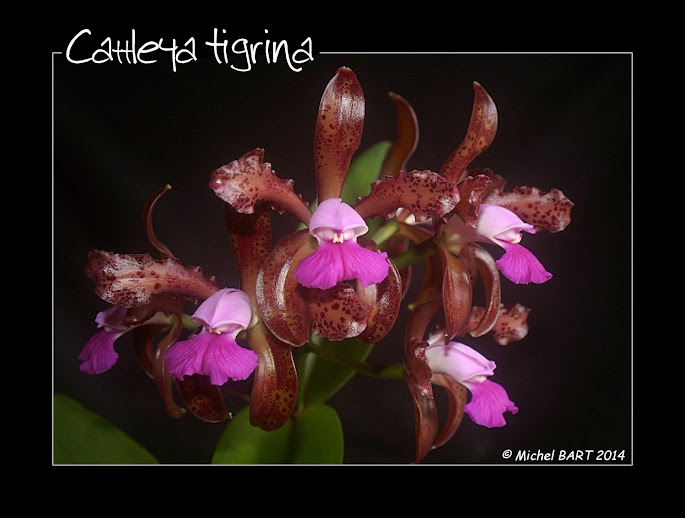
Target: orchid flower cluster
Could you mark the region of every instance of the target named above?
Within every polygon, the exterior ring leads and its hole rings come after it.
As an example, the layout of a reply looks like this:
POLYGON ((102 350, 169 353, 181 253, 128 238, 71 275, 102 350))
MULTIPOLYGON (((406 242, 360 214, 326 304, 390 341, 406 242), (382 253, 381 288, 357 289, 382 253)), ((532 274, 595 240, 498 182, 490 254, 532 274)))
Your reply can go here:
POLYGON ((296 193, 293 180, 281 179, 264 159, 264 149, 255 149, 210 173, 209 186, 224 206, 227 232, 236 261, 240 286, 225 287, 197 266, 184 265, 155 235, 152 222, 153 207, 170 186, 153 193, 144 209, 147 234, 156 254, 122 254, 95 250, 90 253, 85 273, 94 281, 96 294, 112 306, 95 317, 98 329, 80 353, 81 371, 96 375, 111 369, 117 361, 115 342, 130 332, 139 360, 161 394, 168 415, 179 419, 187 410, 205 422, 223 422, 233 417, 223 400, 222 385, 253 376, 249 401, 249 423, 265 431, 275 431, 297 417, 307 402, 305 386, 309 374, 301 354, 321 355, 356 372, 404 378, 415 409, 416 463, 453 437, 465 414, 476 423, 488 428, 505 426, 505 414, 516 414, 519 409, 495 378, 496 365, 472 347, 478 337, 489 336, 502 346, 526 337, 529 308, 501 301, 501 275, 514 284, 546 283, 552 276, 524 243, 538 231, 560 232, 569 224, 572 204, 558 188, 545 192, 531 186, 505 190, 506 181, 489 169, 473 170, 468 167, 493 141, 498 123, 496 106, 481 84, 474 83, 474 101, 467 134, 438 171, 404 168, 419 143, 417 117, 408 101, 392 92, 398 129, 363 192, 345 193, 351 162, 361 143, 365 109, 364 93, 354 72, 344 67, 338 70, 323 92, 314 134, 314 176, 318 197, 310 204, 296 193), (365 361, 371 346, 385 340, 405 309, 404 344, 390 343, 404 358, 398 368, 373 366, 365 361), (302 224, 288 235, 273 239, 270 218, 288 212, 302 224), (433 391, 436 385, 447 390, 449 414, 440 421, 433 391), (421 262, 423 275, 411 303, 403 303, 421 262), (351 360, 341 349, 352 340, 363 352, 351 360), (478 305, 474 287, 484 285, 484 304, 478 305), (184 311, 188 303, 195 308, 191 315, 184 311))

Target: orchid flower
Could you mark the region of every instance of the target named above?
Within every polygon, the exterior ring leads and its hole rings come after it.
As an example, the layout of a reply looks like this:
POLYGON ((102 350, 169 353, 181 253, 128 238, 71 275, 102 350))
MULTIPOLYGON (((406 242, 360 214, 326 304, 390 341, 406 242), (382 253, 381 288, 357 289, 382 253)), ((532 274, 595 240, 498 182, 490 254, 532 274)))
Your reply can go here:
MULTIPOLYGON (((95 320, 100 330, 91 337, 83 347, 78 359, 82 361, 79 370, 91 374, 100 374, 111 369, 118 359, 118 354, 114 348, 115 341, 123 335, 138 326, 134 325, 126 325, 124 322, 128 309, 120 305, 116 305, 98 313, 95 320)), ((148 325, 153 324, 171 324, 171 320, 161 312, 157 312, 155 316, 144 323, 148 325)))
POLYGON ((496 263, 500 271, 509 279, 517 284, 538 283, 544 283, 552 277, 551 273, 547 272, 536 256, 526 248, 519 244, 522 239, 522 231, 534 234, 535 230, 533 225, 525 223, 514 213, 503 207, 481 203, 479 207, 479 214, 475 226, 468 225, 457 215, 450 218, 444 229, 446 247, 452 252, 458 254, 463 244, 470 242, 488 242, 499 246, 504 249, 505 253, 496 263))
POLYGON ((332 288, 341 281, 359 279, 364 287, 381 282, 387 277, 389 268, 387 261, 387 253, 377 253, 364 248, 357 243, 357 237, 366 233, 368 228, 364 221, 355 210, 339 198, 329 198, 321 203, 314 212, 309 225, 309 232, 318 240, 318 247, 316 252, 300 261, 295 276, 302 286, 324 289, 332 288))
POLYGON ((392 218, 399 207, 407 207, 421 221, 443 216, 453 209, 459 200, 458 188, 432 171, 424 170, 402 171, 375 181, 371 186, 369 194, 361 197, 352 205, 342 202, 342 190, 352 156, 359 146, 363 127, 365 102, 361 87, 353 71, 344 67, 338 70, 325 89, 321 100, 314 136, 314 169, 317 188, 317 208, 313 214, 309 205, 293 190, 294 181, 278 179, 268 162, 263 162, 263 150, 257 149, 212 172, 209 187, 239 214, 251 215, 259 203, 268 202, 279 212, 287 211, 308 227, 287 235, 277 242, 262 265, 257 282, 257 301, 261 317, 268 328, 279 340, 297 347, 309 341, 310 331, 331 341, 354 337, 366 343, 375 343, 386 335, 397 317, 402 291, 400 274, 385 253, 380 253, 376 243, 364 235, 368 230, 364 220, 375 217, 392 218))
POLYGON ((426 361, 433 374, 441 374, 452 378, 466 387, 471 392, 471 401, 464 406, 464 410, 475 423, 489 428, 506 426, 506 422, 503 415, 506 412, 517 413, 518 409, 510 399, 502 386, 487 379, 494 374, 495 364, 470 347, 462 343, 454 342, 445 343, 444 335, 437 335, 429 338, 425 353, 426 361))
POLYGON ((203 302, 197 309, 191 318, 195 322, 203 325, 200 332, 187 340, 178 341, 167 350, 165 360, 169 373, 181 380, 186 376, 191 376, 195 374, 207 375, 213 385, 223 385, 229 378, 233 380, 244 380, 253 372, 257 364, 257 355, 252 351, 239 346, 236 340, 238 333, 247 328, 252 319, 252 311, 249 299, 245 293, 237 289, 225 288, 218 291, 203 302))
MULTIPOLYGON (((243 376, 249 368, 254 369, 254 360, 250 368, 242 366, 232 371, 225 366, 225 351, 200 332, 191 344, 205 341, 207 355, 202 360, 183 369, 175 364, 179 378, 173 379, 164 361, 167 351, 180 338, 184 328, 183 308, 186 300, 196 304, 214 297, 221 290, 212 276, 205 275, 200 267, 184 265, 155 235, 152 225, 152 210, 156 202, 171 187, 167 185, 153 194, 146 203, 143 214, 150 243, 161 253, 162 259, 155 259, 149 254, 120 254, 98 250, 90 251, 85 274, 95 282, 95 293, 113 307, 97 315, 96 321, 101 330, 88 341, 79 355, 82 370, 93 374, 105 372, 117 361, 118 355, 113 347, 116 340, 130 331, 135 351, 144 370, 153 380, 163 399, 169 417, 179 418, 188 410, 206 422, 219 422, 231 418, 218 385, 213 383, 223 375, 243 376), (185 407, 179 406, 174 400, 172 388, 174 382, 185 407)), ((211 318, 207 310, 212 306, 209 301, 190 326, 206 325, 224 336, 218 342, 224 344, 234 331, 229 320, 223 323, 211 318)), ((241 347, 238 355, 244 363, 247 355, 249 365, 251 350, 244 354, 241 347)), ((245 309, 243 305, 236 326, 244 322, 245 309)), ((194 351, 200 352, 204 348, 196 347, 194 351)), ((178 351, 185 350, 183 342, 178 351)), ((218 303, 217 309, 224 306, 218 303)))

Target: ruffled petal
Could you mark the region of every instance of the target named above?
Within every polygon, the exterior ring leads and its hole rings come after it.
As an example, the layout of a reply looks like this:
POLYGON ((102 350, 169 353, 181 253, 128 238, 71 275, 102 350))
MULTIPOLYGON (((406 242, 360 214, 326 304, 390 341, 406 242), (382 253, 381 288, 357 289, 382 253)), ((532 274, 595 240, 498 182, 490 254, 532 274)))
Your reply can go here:
POLYGON ((508 279, 517 284, 527 284, 531 282, 539 284, 548 281, 553 276, 544 267, 531 251, 518 244, 508 244, 504 246, 505 253, 496 263, 498 268, 508 279))
POLYGON ((209 376, 211 383, 215 385, 223 385, 229 378, 233 380, 244 380, 253 372, 257 365, 257 356, 253 351, 239 346, 233 337, 228 334, 218 334, 204 331, 188 340, 178 342, 169 348, 165 356, 165 360, 169 373, 181 380, 186 376, 197 374, 209 376))
POLYGON ((101 330, 93 335, 83 347, 81 352, 77 358, 83 362, 80 366, 81 371, 91 374, 100 374, 110 369, 116 362, 118 358, 118 354, 114 349, 114 342, 125 332, 109 332, 105 330, 101 330))
POLYGON ((484 380, 488 376, 493 375, 496 367, 495 362, 489 360, 472 348, 464 344, 456 342, 450 342, 446 345, 438 342, 426 348, 425 353, 427 362, 433 373, 448 375, 461 383, 473 382, 477 383, 484 380))
POLYGON ((301 260, 295 273, 296 278, 303 286, 324 289, 329 289, 341 281, 359 279, 363 287, 381 282, 387 277, 389 270, 386 252, 381 253, 369 250, 359 245, 355 240, 339 243, 321 243, 315 253, 301 260))
POLYGON ((235 337, 238 332, 248 327, 252 317, 252 310, 249 298, 245 293, 237 289, 225 288, 218 291, 203 302, 197 309, 191 318, 196 322, 202 324, 209 329, 231 334, 235 337))
POLYGON ((471 401, 465 405, 464 410, 475 423, 489 428, 506 426, 506 422, 503 415, 506 411, 516 414, 519 410, 509 398, 505 389, 499 384, 486 379, 481 383, 466 383, 467 388, 471 391, 471 401))

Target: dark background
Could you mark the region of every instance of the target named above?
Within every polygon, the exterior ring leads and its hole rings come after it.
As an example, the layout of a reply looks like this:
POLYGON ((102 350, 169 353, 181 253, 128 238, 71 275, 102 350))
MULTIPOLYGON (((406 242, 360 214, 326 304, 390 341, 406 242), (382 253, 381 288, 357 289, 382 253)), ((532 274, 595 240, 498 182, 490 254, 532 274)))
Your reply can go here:
MULTIPOLYGON (((466 134, 473 98, 472 81, 480 81, 498 106, 499 128, 494 143, 472 166, 489 167, 515 185, 560 189, 575 203, 570 226, 562 233, 525 236, 523 242, 555 276, 545 285, 516 286, 503 278, 503 301, 531 307, 529 336, 502 348, 488 338, 466 341, 498 365, 493 380, 502 384, 521 411, 516 415, 506 414, 507 427, 487 430, 466 418, 451 442, 426 456, 425 464, 503 464, 502 450, 626 450, 626 461, 632 461, 632 214, 632 57, 631 53, 323 54, 319 52, 345 50, 344 44, 319 48, 314 37, 315 59, 296 74, 284 64, 257 63, 250 72, 240 73, 205 57, 173 71, 166 54, 155 65, 73 65, 61 54, 53 54, 53 261, 53 390, 71 396, 127 432, 165 464, 207 463, 226 424, 206 424, 188 414, 178 421, 167 417, 157 390, 138 365, 128 335, 118 341, 119 361, 109 372, 94 377, 80 371, 77 355, 95 329, 94 314, 108 306, 94 294, 92 283, 83 273, 88 251, 95 248, 125 253, 152 252, 142 224, 141 210, 149 194, 168 183, 173 187, 155 207, 155 232, 185 264, 200 265, 224 285, 237 285, 236 272, 223 224, 222 203, 207 186, 210 172, 258 146, 281 178, 294 178, 296 190, 308 201, 315 197, 312 153, 314 124, 322 91, 340 65, 355 70, 366 98, 366 120, 361 150, 380 140, 395 137, 395 114, 387 92, 393 91, 411 101, 420 123, 420 143, 407 168, 437 169, 466 134)), ((329 402, 340 414, 345 434, 345 462, 356 464, 407 464, 414 459, 414 414, 404 380, 379 380, 358 375, 329 402)), ((402 361, 401 328, 376 346, 369 360, 382 364, 402 361)), ((276 236, 284 235, 297 223, 291 216, 274 217, 276 236)), ((176 35, 179 44, 191 36, 203 43, 214 25, 176 35)), ((269 32, 273 40, 286 38, 294 49, 304 37, 269 32)), ((140 42, 159 38, 155 30, 138 30, 140 42)), ((93 50, 110 34, 98 33, 89 41, 93 50)), ((235 412, 243 403, 227 395, 227 404, 235 412)))

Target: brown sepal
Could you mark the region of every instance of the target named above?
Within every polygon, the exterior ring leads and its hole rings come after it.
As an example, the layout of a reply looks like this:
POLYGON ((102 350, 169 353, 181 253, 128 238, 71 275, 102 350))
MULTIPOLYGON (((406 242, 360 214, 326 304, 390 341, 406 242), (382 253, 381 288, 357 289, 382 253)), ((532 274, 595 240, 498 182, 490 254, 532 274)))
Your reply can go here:
POLYGON ((220 289, 214 279, 204 275, 200 267, 185 266, 177 259, 156 260, 148 254, 115 254, 95 272, 95 291, 103 300, 129 308, 150 303, 154 296, 167 293, 181 295, 195 302, 206 299, 220 289))
POLYGON ((465 412, 464 407, 467 401, 468 393, 466 387, 451 377, 443 374, 434 374, 432 378, 432 382, 446 389, 448 404, 448 412, 443 426, 435 439, 432 447, 437 448, 449 441, 457 430, 462 421, 465 412))
POLYGON ((462 175, 470 163, 488 147, 494 139, 497 130, 498 122, 497 110, 493 101, 486 91, 478 82, 473 82, 474 98, 471 116, 467 133, 460 145, 454 150, 441 167, 440 174, 445 178, 451 181, 456 182, 460 180, 462 175))
POLYGON ((311 209, 294 190, 294 183, 292 179, 285 180, 278 178, 268 162, 263 162, 263 153, 253 151, 238 159, 233 161, 214 171, 211 175, 209 186, 221 199, 228 203, 238 212, 242 214, 252 214, 257 203, 261 201, 268 201, 279 212, 288 211, 307 225, 311 217, 311 209))
POLYGON ((312 320, 312 330, 315 334, 333 341, 338 341, 359 336, 367 328, 367 314, 366 309, 351 286, 343 281, 333 287, 325 290, 314 288, 307 288, 307 299, 309 307, 309 314, 312 320))
POLYGON ((413 400, 415 416, 415 432, 416 444, 415 463, 419 463, 432 449, 439 426, 437 407, 432 393, 431 372, 422 353, 427 343, 418 341, 411 341, 407 346, 407 359, 403 364, 406 374, 405 379, 413 400))
POLYGON ((355 73, 349 68, 341 67, 327 85, 320 102, 314 137, 314 168, 316 175, 318 199, 319 203, 327 199, 340 197, 349 166, 353 155, 360 145, 364 121, 365 104, 363 92, 355 73))
POLYGON ((414 152, 418 144, 419 132, 418 122, 414 111, 411 105, 404 98, 392 92, 389 95, 394 103, 396 111, 397 126, 395 139, 382 164, 380 176, 391 175, 396 175, 405 168, 406 163, 414 152))
POLYGON ((171 186, 167 184, 149 197, 144 207, 143 214, 143 218, 148 238, 151 244, 161 253, 164 258, 174 258, 173 254, 168 247, 157 238, 154 229, 152 222, 152 214, 155 204, 161 196, 171 188, 171 186))
MULTIPOLYGON (((389 333, 396 321, 399 311, 402 298, 402 277, 392 261, 389 261, 390 266, 388 275, 382 282, 364 287, 357 283, 357 296, 360 302, 365 308, 367 325, 363 332, 357 336, 358 340, 368 344, 373 344, 379 342, 389 333)), ((378 247, 371 239, 360 236, 357 241, 361 246, 378 252, 378 247)))
POLYGON ((95 274, 111 257, 115 255, 114 252, 110 252, 99 250, 93 250, 88 253, 88 259, 85 268, 85 274, 90 280, 95 280, 95 274))
POLYGON ((490 193, 483 199, 484 203, 501 206, 513 212, 526 223, 533 225, 536 231, 545 230, 551 232, 558 232, 564 230, 571 220, 571 210, 574 205, 560 190, 554 188, 546 193, 535 187, 514 187, 509 193, 497 190, 490 193))
POLYGON ((467 266, 462 259, 454 255, 445 248, 439 238, 435 237, 434 241, 438 249, 443 267, 443 284, 442 291, 443 307, 446 325, 446 331, 449 336, 454 336, 467 323, 471 309, 473 295, 471 277, 467 266))
POLYGON ((266 431, 270 431, 279 428, 288 421, 295 407, 298 390, 298 379, 293 358, 291 346, 278 340, 261 321, 247 330, 247 338, 250 348, 258 354, 258 364, 254 374, 253 386, 250 401, 250 424, 266 431))
POLYGON ((272 248, 271 216, 268 203, 260 203, 255 206, 255 211, 251 214, 240 214, 226 202, 224 209, 226 226, 240 281, 240 287, 249 297, 253 305, 256 305, 256 291, 257 279, 262 266, 271 252, 272 248))
POLYGON ((307 289, 298 282, 294 275, 300 260, 316 252, 318 244, 315 238, 309 234, 306 228, 283 237, 275 246, 262 266, 257 278, 256 289, 257 304, 264 323, 278 339, 298 348, 309 340, 309 315, 307 303, 307 289))
MULTIPOLYGON (((477 326, 471 330, 471 335, 475 337, 481 336, 489 332, 495 324, 498 318, 500 307, 501 293, 500 274, 497 266, 495 260, 489 252, 479 245, 475 243, 466 243, 461 250, 459 256, 462 260, 473 265, 478 271, 483 282, 485 290, 486 304, 482 317, 477 326)), ((455 331, 460 334, 458 330, 455 331)))
POLYGON ((417 221, 425 221, 430 219, 434 216, 441 217, 453 210, 459 199, 459 194, 457 185, 446 180, 436 173, 428 170, 421 171, 415 170, 410 172, 402 171, 395 176, 387 176, 372 183, 369 195, 360 198, 354 207, 362 218, 381 216, 388 220, 395 215, 398 208, 402 207, 412 212, 417 221))

